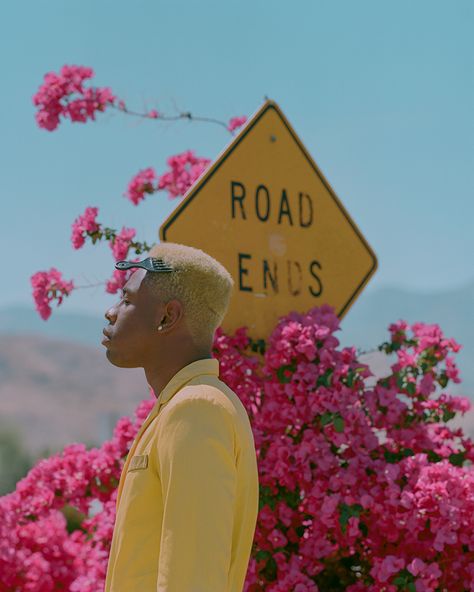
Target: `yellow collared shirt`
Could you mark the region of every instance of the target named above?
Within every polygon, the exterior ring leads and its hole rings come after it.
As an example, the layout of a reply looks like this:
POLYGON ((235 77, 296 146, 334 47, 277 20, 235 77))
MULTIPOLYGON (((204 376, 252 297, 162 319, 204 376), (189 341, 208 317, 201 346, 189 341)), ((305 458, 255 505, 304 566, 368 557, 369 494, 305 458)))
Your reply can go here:
POLYGON ((248 415, 240 399, 219 377, 219 363, 216 358, 196 360, 178 371, 161 392, 154 406, 138 432, 125 461, 118 488, 116 517, 106 577, 105 592, 242 592, 255 531, 259 499, 258 471, 254 440, 248 415))

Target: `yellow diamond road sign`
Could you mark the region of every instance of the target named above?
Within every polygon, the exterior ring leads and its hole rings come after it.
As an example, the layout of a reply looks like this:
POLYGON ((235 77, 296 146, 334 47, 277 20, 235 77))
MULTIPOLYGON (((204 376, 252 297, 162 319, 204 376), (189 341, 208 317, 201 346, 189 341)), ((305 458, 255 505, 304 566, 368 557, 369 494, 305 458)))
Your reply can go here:
POLYGON ((276 103, 267 100, 213 164, 199 179, 160 228, 160 241, 176 242, 199 248, 213 256, 227 268, 234 278, 235 286, 229 309, 222 326, 225 331, 233 331, 240 326, 248 326, 250 335, 256 339, 268 337, 279 317, 294 310, 303 312, 326 303, 332 305, 340 319, 344 316, 377 268, 376 256, 276 103))

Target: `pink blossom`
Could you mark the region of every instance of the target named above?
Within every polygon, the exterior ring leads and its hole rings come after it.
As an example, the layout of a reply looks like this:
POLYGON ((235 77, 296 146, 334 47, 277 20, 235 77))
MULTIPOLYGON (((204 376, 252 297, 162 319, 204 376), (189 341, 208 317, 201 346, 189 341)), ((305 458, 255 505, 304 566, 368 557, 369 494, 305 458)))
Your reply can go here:
POLYGON ((232 132, 242 126, 247 122, 247 117, 245 116, 238 116, 230 119, 228 123, 227 129, 232 132))
POLYGON ((446 374, 449 379, 456 383, 460 383, 461 381, 459 377, 459 372, 458 368, 457 368, 453 357, 446 357, 445 361, 446 365, 446 374))
POLYGON ((139 202, 144 199, 146 193, 151 194, 156 191, 156 187, 153 185, 156 180, 156 173, 152 167, 148 167, 148 168, 141 170, 133 177, 128 186, 127 192, 124 194, 134 205, 138 205, 139 202))
POLYGON ((31 276, 30 280, 33 290, 33 298, 35 303, 35 307, 43 320, 47 320, 51 314, 52 310, 50 304, 53 300, 57 299, 57 307, 61 304, 64 296, 68 296, 74 288, 74 284, 72 280, 67 282, 62 279, 62 274, 56 268, 52 267, 49 271, 41 271, 37 272, 31 276))
POLYGON ((179 196, 183 196, 208 167, 210 163, 209 159, 195 156, 194 151, 190 150, 171 157, 167 160, 170 170, 159 177, 157 189, 162 190, 167 190, 170 198, 174 198, 179 196))
POLYGON ((158 111, 154 109, 148 112, 148 117, 153 118, 155 119, 160 117, 160 115, 158 111))
POLYGON ((121 232, 114 237, 109 243, 116 261, 122 260, 126 259, 131 243, 136 233, 136 229, 123 227, 122 228, 121 232))
POLYGON ((92 68, 70 65, 64 65, 61 69, 59 75, 51 71, 44 76, 44 81, 33 98, 33 104, 38 107, 36 118, 39 127, 51 131, 56 130, 61 117, 68 118, 74 122, 85 122, 89 119, 94 120, 96 112, 103 112, 108 105, 113 105, 116 99, 109 88, 85 88, 84 83, 94 75, 92 68))
POLYGON ((111 293, 109 294, 114 294, 121 290, 128 280, 131 274, 131 270, 123 271, 115 269, 110 279, 106 281, 106 292, 111 293))
POLYGON ((405 559, 391 555, 387 555, 381 562, 377 560, 375 565, 370 572, 376 580, 377 582, 384 583, 388 581, 391 576, 398 573, 405 565, 405 559))
POLYGON ((100 229, 100 225, 95 221, 98 214, 98 207, 87 207, 84 213, 76 218, 72 225, 71 241, 73 245, 74 249, 79 249, 84 245, 86 236, 96 232, 100 229))

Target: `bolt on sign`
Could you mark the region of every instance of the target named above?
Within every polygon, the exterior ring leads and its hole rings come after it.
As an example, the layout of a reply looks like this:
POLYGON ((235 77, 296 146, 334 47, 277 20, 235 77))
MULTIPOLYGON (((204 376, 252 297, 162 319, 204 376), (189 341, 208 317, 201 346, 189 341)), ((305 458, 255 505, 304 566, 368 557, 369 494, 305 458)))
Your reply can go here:
POLYGON ((159 229, 160 240, 185 244, 202 249, 222 263, 234 277, 235 285, 228 312, 222 324, 224 331, 231 332, 241 326, 248 326, 250 335, 255 339, 266 338, 275 326, 278 318, 294 310, 303 312, 326 303, 334 307, 336 314, 342 319, 377 268, 376 256, 276 103, 267 100, 204 174, 198 180, 159 229))

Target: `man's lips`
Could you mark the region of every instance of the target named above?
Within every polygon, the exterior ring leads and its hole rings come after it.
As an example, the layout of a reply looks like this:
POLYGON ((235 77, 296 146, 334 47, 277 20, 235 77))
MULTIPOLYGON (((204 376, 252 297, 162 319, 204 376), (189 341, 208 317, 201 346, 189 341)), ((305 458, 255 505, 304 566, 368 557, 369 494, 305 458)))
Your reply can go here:
POLYGON ((101 343, 105 345, 105 344, 109 342, 111 338, 110 334, 107 332, 105 328, 104 327, 103 332, 104 338, 103 338, 101 343))

